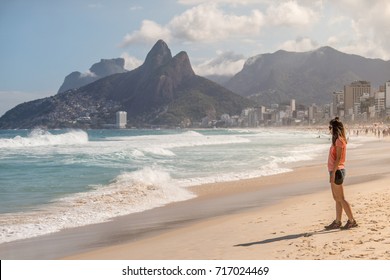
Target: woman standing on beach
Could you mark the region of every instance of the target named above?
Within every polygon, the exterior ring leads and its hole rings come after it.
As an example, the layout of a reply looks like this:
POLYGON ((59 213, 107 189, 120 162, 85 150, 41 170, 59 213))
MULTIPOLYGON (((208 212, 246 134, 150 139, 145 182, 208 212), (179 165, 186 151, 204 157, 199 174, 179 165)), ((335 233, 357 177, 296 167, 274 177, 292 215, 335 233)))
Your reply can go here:
POLYGON ((345 176, 346 147, 347 143, 344 126, 337 116, 330 121, 329 129, 332 136, 332 144, 329 151, 328 162, 328 169, 330 176, 330 181, 333 197, 336 203, 336 219, 329 225, 325 226, 325 230, 338 229, 338 228, 345 229, 349 229, 358 226, 353 216, 350 204, 345 199, 344 194, 343 183, 345 176), (348 217, 347 223, 341 228, 341 219, 343 209, 348 217))

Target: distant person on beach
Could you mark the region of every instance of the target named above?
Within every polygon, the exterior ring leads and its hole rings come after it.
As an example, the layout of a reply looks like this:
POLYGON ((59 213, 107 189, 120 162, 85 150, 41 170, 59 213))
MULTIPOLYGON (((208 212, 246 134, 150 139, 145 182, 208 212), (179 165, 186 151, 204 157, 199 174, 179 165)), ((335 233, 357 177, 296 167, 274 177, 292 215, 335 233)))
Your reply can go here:
POLYGON ((329 151, 328 162, 328 169, 330 176, 330 181, 333 197, 336 203, 336 219, 329 225, 325 226, 325 230, 338 229, 349 229, 358 226, 353 216, 350 204, 345 200, 344 193, 343 183, 345 176, 345 168, 346 152, 347 140, 343 123, 336 117, 330 121, 329 130, 332 137, 332 143, 329 151), (341 226, 342 211, 344 210, 349 219, 344 226, 341 226))

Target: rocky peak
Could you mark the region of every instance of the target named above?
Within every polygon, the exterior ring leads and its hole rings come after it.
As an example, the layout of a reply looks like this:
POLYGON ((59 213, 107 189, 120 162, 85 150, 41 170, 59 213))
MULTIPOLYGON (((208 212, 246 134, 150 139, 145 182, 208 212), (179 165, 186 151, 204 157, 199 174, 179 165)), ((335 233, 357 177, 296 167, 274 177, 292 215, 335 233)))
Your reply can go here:
POLYGON ((194 71, 193 70, 188 56, 186 52, 183 51, 179 53, 172 59, 172 65, 175 72, 175 74, 179 75, 183 77, 189 77, 195 75, 194 71))
POLYGON ((157 68, 164 64, 169 63, 172 58, 172 56, 171 52, 166 43, 162 40, 158 40, 157 42, 150 51, 147 56, 143 65, 144 67, 156 69, 157 68))
POLYGON ((125 61, 123 58, 118 58, 114 59, 101 59, 100 62, 93 64, 89 70, 89 72, 83 73, 76 71, 66 76, 63 83, 57 92, 60 93, 66 91, 70 89, 76 89, 91 83, 100 79, 114 74, 127 72, 125 68, 124 69, 125 61))
POLYGON ((101 59, 99 63, 94 63, 90 69, 90 71, 98 76, 103 77, 113 74, 125 72, 125 67, 124 69, 125 61, 123 58, 117 58, 113 59, 101 59))

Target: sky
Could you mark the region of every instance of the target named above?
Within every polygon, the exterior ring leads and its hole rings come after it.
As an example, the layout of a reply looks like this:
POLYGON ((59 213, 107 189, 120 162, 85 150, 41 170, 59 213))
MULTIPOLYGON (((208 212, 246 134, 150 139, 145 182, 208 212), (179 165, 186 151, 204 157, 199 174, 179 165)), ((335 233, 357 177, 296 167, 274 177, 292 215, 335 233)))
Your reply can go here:
POLYGON ((183 51, 187 52, 195 72, 199 75, 232 75, 240 71, 247 58, 265 53, 272 53, 281 49, 298 52, 313 50, 323 46, 330 46, 342 52, 360 55, 365 57, 390 60, 390 1, 385 0, 204 0, 62 0, 0 0, 0 116, 19 103, 55 95, 67 75, 74 71, 86 73, 91 66, 102 59, 124 57, 126 62, 125 68, 131 70, 141 65, 150 49, 159 39, 163 39, 168 45, 173 55, 183 51))

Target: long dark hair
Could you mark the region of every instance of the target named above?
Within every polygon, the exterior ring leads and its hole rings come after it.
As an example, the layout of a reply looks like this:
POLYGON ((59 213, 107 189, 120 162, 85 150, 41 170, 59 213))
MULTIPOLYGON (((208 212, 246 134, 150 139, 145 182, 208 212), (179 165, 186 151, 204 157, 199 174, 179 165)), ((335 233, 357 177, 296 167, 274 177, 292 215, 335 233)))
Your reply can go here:
POLYGON ((344 126, 342 122, 340 121, 338 117, 336 117, 329 122, 329 123, 332 128, 332 144, 335 145, 337 139, 340 138, 346 143, 347 143, 347 140, 344 126))

